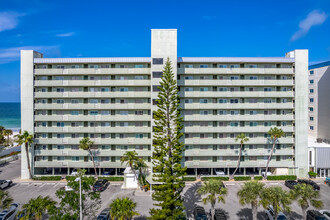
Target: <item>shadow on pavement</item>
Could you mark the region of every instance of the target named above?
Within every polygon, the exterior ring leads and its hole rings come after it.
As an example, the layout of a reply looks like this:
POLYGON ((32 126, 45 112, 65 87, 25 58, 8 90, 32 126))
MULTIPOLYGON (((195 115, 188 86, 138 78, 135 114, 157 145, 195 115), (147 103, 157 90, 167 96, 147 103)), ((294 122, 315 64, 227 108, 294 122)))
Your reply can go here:
POLYGON ((139 217, 135 217, 134 220, 147 220, 147 217, 145 216, 137 216, 139 217))
POLYGON ((294 212, 291 212, 289 216, 291 217, 289 218, 293 220, 298 219, 296 220, 301 219, 303 218, 303 216, 293 211, 294 212))
MULTIPOLYGON (((239 218, 237 219, 244 220, 252 220, 252 209, 250 208, 244 208, 242 209, 238 212, 236 214, 239 218)), ((266 219, 265 217, 265 213, 263 212, 258 212, 257 214, 257 218, 258 220, 262 220, 266 219)))
POLYGON ((199 182, 195 184, 186 191, 183 196, 184 201, 184 205, 186 209, 187 218, 188 217, 193 217, 193 211, 196 205, 196 203, 201 201, 201 196, 197 193, 197 189, 201 186, 201 182, 199 182))

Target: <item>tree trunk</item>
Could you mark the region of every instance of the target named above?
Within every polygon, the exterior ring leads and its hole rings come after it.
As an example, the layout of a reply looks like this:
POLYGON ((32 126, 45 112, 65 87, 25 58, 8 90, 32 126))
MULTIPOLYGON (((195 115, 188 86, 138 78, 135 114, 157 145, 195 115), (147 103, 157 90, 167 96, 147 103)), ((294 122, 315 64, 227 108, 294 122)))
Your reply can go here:
POLYGON ((235 174, 237 171, 240 165, 241 156, 242 150, 243 145, 241 143, 240 148, 238 160, 237 166, 230 178, 231 179, 233 179, 235 174))
POLYGON ((303 216, 303 220, 306 220, 307 219, 306 212, 307 208, 302 207, 303 216))
POLYGON ((258 205, 254 204, 254 202, 251 203, 252 213, 252 220, 257 220, 257 206, 258 205))
POLYGON ((264 178, 266 181, 267 177, 268 167, 273 154, 277 138, 274 138, 273 146, 271 152, 271 153, 267 161, 265 172, 264 178))
POLYGON ((214 220, 215 213, 215 209, 214 206, 216 205, 212 204, 211 209, 211 219, 214 220))
POLYGON ((95 164, 94 159, 94 157, 90 149, 89 150, 90 156, 92 160, 93 165, 96 178, 98 178, 98 177, 95 164))
POLYGON ((9 146, 9 139, 10 135, 8 133, 7 138, 7 146, 9 146))
POLYGON ((25 143, 25 147, 27 160, 28 168, 30 177, 29 175, 29 179, 32 178, 31 170, 30 161, 28 149, 28 143, 25 143))

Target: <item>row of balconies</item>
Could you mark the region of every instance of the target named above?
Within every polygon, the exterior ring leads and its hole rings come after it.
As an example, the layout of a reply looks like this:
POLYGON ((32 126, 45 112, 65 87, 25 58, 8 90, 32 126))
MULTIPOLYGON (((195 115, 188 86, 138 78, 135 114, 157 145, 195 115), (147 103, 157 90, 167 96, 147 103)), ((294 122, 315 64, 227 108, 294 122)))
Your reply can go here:
POLYGON ((222 80, 218 79, 208 80, 200 80, 196 79, 188 80, 182 80, 182 79, 177 82, 179 86, 293 86, 295 81, 291 80, 264 80, 260 79, 256 80, 241 79, 237 80, 222 80))
MULTIPOLYGON (((273 92, 255 91, 252 92, 248 91, 236 91, 232 92, 228 91, 227 92, 213 91, 202 92, 198 91, 179 91, 179 97, 184 98, 214 98, 239 97, 237 98, 244 97, 253 97, 257 98, 272 97, 276 98, 289 97, 289 98, 294 97, 294 93, 291 91, 271 91, 273 92)), ((69 99, 76 98, 151 98, 151 92, 140 92, 132 91, 130 92, 35 92, 34 98, 71 98, 69 99)))
MULTIPOLYGON (((35 133, 134 133, 138 132, 143 133, 151 133, 151 127, 137 127, 133 126, 125 127, 72 127, 66 126, 68 127, 35 127, 35 133)), ((205 127, 198 126, 192 127, 184 127, 183 132, 188 133, 215 133, 213 132, 222 133, 235 133, 242 132, 246 133, 257 132, 261 132, 263 133, 268 132, 271 126, 267 127, 262 125, 253 127, 247 126, 243 127, 237 126, 239 127, 233 127, 229 126, 223 127, 215 127, 211 126, 205 127)), ((294 126, 280 126, 284 132, 294 132, 294 126)))
MULTIPOLYGON (((95 144, 102 145, 133 145, 131 144, 140 145, 147 145, 151 143, 151 139, 147 138, 137 139, 139 138, 125 138, 121 139, 117 138, 116 139, 106 138, 92 138, 95 144)), ((234 138, 203 138, 196 137, 192 138, 188 138, 184 139, 184 144, 189 145, 203 145, 226 144, 237 144, 234 138)), ((35 138, 35 144, 47 144, 60 145, 64 144, 79 145, 80 138, 35 138)), ((249 144, 271 144, 270 140, 266 138, 262 137, 257 137, 255 138, 249 138, 249 144)), ((295 140, 291 137, 282 137, 279 141, 280 144, 293 144, 295 140)))
MULTIPOLYGON (((35 161, 35 167, 62 167, 77 168, 92 168, 93 166, 92 162, 74 161, 35 161)), ((211 159, 207 161, 187 161, 183 164, 189 168, 218 168, 237 167, 237 161, 218 161, 213 163, 211 159)), ((240 167, 265 167, 267 162, 268 161, 262 160, 263 161, 257 160, 255 161, 241 161, 240 167)), ((291 160, 283 160, 277 161, 273 159, 268 166, 273 167, 292 167, 295 163, 291 160)), ((99 162, 97 167, 106 168, 125 168, 125 165, 120 163, 119 161, 113 162, 107 161, 105 162, 99 162)))
MULTIPOLYGON (((35 75, 87 75, 91 74, 95 75, 116 74, 151 74, 151 68, 102 68, 98 69, 90 68, 87 69, 79 68, 77 69, 35 69, 34 71, 35 75)), ((293 68, 177 68, 178 74, 293 74, 293 68)))
MULTIPOLYGON (((35 156, 89 156, 89 155, 88 151, 80 150, 60 150, 54 149, 52 150, 35 150, 34 152, 35 156)), ((123 156, 126 151, 124 150, 92 150, 95 157, 96 156, 123 156)), ((139 150, 135 152, 139 153, 138 154, 138 156, 151 156, 151 151, 145 150, 139 150)))
MULTIPOLYGON (((132 121, 151 121, 151 115, 95 115, 97 116, 89 115, 34 115, 35 121, 54 121, 58 122, 63 121, 69 122, 74 121, 100 121, 98 122, 107 121, 123 121, 127 122, 132 121)), ((201 115, 197 114, 189 115, 183 115, 184 121, 290 121, 294 120, 294 116, 292 114, 282 115, 278 115, 274 114, 270 115, 248 115, 250 114, 242 115, 212 115, 211 113, 208 115, 201 115)))
MULTIPOLYGON (((103 104, 88 104, 90 103, 84 104, 83 103, 77 104, 73 104, 69 103, 61 104, 52 103, 52 104, 44 103, 38 103, 34 105, 34 110, 64 110, 68 109, 83 110, 88 110, 86 109, 95 110, 123 110, 130 109, 134 110, 143 109, 151 109, 151 104, 149 103, 138 104, 134 103, 129 103, 123 104, 119 103, 103 104)), ((190 109, 188 110, 201 109, 205 110, 208 109, 293 109, 293 103, 287 102, 289 103, 180 103, 180 107, 185 110, 190 109)))

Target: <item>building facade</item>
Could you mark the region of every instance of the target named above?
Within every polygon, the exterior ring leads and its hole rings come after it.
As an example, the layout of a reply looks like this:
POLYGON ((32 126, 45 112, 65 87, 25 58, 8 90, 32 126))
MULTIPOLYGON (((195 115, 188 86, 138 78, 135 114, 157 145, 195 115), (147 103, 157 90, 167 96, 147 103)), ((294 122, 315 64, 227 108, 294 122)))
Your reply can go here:
POLYGON ((328 82, 330 82, 330 61, 325 62, 309 66, 309 103, 308 105, 309 135, 315 139, 319 139, 319 142, 330 142, 330 119, 329 115, 330 101, 329 96, 330 92, 330 88, 328 82))
POLYGON ((330 155, 330 145, 326 143, 315 143, 315 139, 311 137, 309 137, 308 158, 309 156, 309 171, 312 171, 316 173, 318 177, 330 177, 330 159, 329 161, 330 155))
POLYGON ((237 165, 239 146, 234 137, 243 132, 249 137, 249 142, 245 144, 241 161, 240 175, 259 174, 265 167, 272 144, 267 133, 272 126, 282 128, 286 135, 279 139, 270 165, 271 171, 275 174, 295 174, 299 176, 306 176, 308 169, 308 143, 307 139, 308 127, 308 50, 293 50, 284 57, 261 58, 232 57, 177 57, 177 29, 158 29, 151 32, 151 57, 111 58, 43 58, 43 54, 33 51, 21 51, 21 91, 22 129, 34 134, 35 138, 34 144, 27 153, 22 148, 22 178, 29 178, 26 159, 26 153, 30 155, 33 175, 48 173, 53 174, 63 173, 70 174, 74 168, 86 168, 92 172, 92 164, 87 152, 79 149, 79 141, 86 136, 94 141, 93 151, 95 155, 97 170, 100 174, 107 170, 113 174, 120 174, 125 166, 120 163, 120 158, 127 150, 134 150, 151 165, 153 125, 152 113, 155 109, 159 83, 165 61, 169 57, 177 80, 184 123, 184 142, 185 148, 183 164, 188 167, 188 174, 206 173, 214 174, 215 169, 230 174, 237 165))

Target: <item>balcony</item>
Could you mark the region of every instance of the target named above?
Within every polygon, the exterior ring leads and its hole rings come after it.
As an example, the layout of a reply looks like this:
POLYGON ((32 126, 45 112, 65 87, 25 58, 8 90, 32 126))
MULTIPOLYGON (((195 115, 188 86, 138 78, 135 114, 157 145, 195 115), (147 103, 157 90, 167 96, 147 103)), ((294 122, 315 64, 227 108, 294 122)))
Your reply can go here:
MULTIPOLYGON (((237 161, 224 161, 214 162, 210 161, 186 161, 185 164, 188 168, 226 168, 228 167, 233 168, 237 166, 237 161)), ((267 161, 262 160, 259 160, 255 161, 243 161, 240 163, 240 167, 266 167, 266 165, 267 161)), ((280 160, 282 161, 271 160, 270 164, 268 165, 271 167, 282 167, 286 168, 289 167, 293 167, 293 162, 289 160, 280 160)))
POLYGON ((146 74, 150 75, 152 69, 148 68, 101 68, 97 69, 91 68, 79 68, 77 69, 35 69, 34 72, 35 75, 90 75, 88 74, 95 75, 105 75, 112 74, 110 75, 116 74, 120 75, 125 74, 129 75, 130 74, 135 74, 133 75, 142 74, 146 74))
POLYGON ((151 127, 137 127, 133 126, 123 127, 73 127, 68 126, 64 127, 35 127, 35 133, 138 133, 136 132, 145 133, 151 133, 151 127))
POLYGON ((112 86, 150 86, 150 80, 37 80, 35 81, 34 82, 34 86, 41 87, 51 87, 80 86, 103 86, 107 87, 112 86))
POLYGON ((35 104, 35 110, 49 110, 47 109, 54 110, 69 110, 73 109, 78 110, 88 110, 86 109, 95 110, 116 110, 116 109, 120 110, 124 109, 131 110, 136 110, 140 109, 141 110, 146 109, 144 110, 149 110, 151 107, 150 103, 137 104, 135 103, 122 104, 118 103, 108 104, 81 104, 83 103, 77 104, 66 103, 64 104, 58 104, 54 103, 50 104, 46 104, 38 103, 39 104, 35 104))
MULTIPOLYGON (((235 138, 203 138, 196 137, 192 138, 188 138, 184 139, 184 144, 189 145, 208 145, 231 144, 233 145, 238 143, 235 140, 235 138)), ((249 144, 271 144, 271 142, 267 139, 263 137, 258 137, 256 138, 249 138, 249 144)), ((291 137, 282 137, 284 138, 280 138, 278 143, 281 144, 292 144, 294 143, 294 139, 291 137)))
MULTIPOLYGON (((273 126, 266 127, 264 126, 256 126, 252 127, 248 126, 240 127, 242 126, 233 127, 229 126, 223 127, 214 127, 210 126, 206 127, 197 126, 193 127, 194 126, 190 127, 184 127, 184 133, 253 133, 267 133, 271 127, 275 127, 273 126)), ((288 133, 294 132, 294 127, 292 126, 278 126, 276 127, 281 128, 284 132, 290 132, 288 133)))
POLYGON ((291 68, 178 68, 178 74, 205 74, 203 75, 212 74, 264 74, 268 74, 272 75, 277 74, 293 74, 293 69, 291 68))
POLYGON ((222 80, 218 79, 210 80, 200 80, 197 79, 193 80, 178 80, 178 85, 181 86, 232 86, 293 86, 295 81, 291 80, 241 80, 222 80))
MULTIPOLYGON (((125 138, 121 139, 117 138, 116 139, 106 138, 103 139, 99 138, 91 138, 91 139, 95 144, 100 145, 147 145, 151 143, 151 139, 145 138, 141 139, 131 138, 125 138)), ((70 145, 79 145, 79 140, 80 142, 81 138, 59 138, 53 137, 55 138, 36 138, 35 140, 35 144, 44 144, 61 145, 65 144, 70 145)))
MULTIPOLYGON (((81 150, 59 150, 55 148, 52 150, 35 150, 35 156, 65 156, 69 157, 74 156, 89 156, 89 154, 87 151, 81 150)), ((123 150, 117 150, 119 149, 115 150, 92 150, 95 156, 117 156, 119 157, 124 155, 127 151, 123 150)), ((151 151, 145 150, 136 150, 139 156, 151 156, 151 151)))
POLYGON ((130 92, 35 92, 34 98, 39 98, 150 98, 151 94, 151 93, 146 91, 144 92, 137 92, 134 91, 130 92))
MULTIPOLYGON (((71 161, 67 160, 61 161, 48 161, 42 160, 44 161, 35 161, 35 167, 57 167, 66 168, 64 167, 71 168, 93 168, 93 164, 91 161, 87 162, 82 161, 71 161)), ((96 166, 99 168, 125 168, 125 167, 124 163, 123 165, 119 162, 118 161, 114 162, 106 161, 108 162, 100 162, 99 165, 96 166)))
POLYGON ((193 109, 191 110, 197 109, 195 110, 204 109, 243 109, 241 110, 248 109, 293 109, 293 103, 202 103, 204 104, 198 103, 180 103, 180 107, 183 109, 193 109))
POLYGON ((206 92, 194 91, 190 92, 186 91, 180 91, 179 94, 180 98, 229 98, 233 97, 238 98, 263 98, 267 97, 276 98, 289 98, 294 97, 294 93, 291 91, 274 91, 270 92, 256 91, 250 92, 252 91, 238 91, 230 92, 210 91, 206 92))
MULTIPOLYGON (((184 156, 238 156, 239 154, 239 149, 233 149, 235 150, 228 149, 224 150, 220 149, 218 150, 214 150, 211 148, 205 150, 196 149, 192 150, 187 150, 184 152, 184 156)), ((251 149, 251 150, 246 147, 246 149, 242 151, 242 156, 266 156, 270 155, 270 150, 268 149, 251 149)), ((286 149, 275 150, 273 155, 275 156, 280 155, 294 155, 294 152, 292 148, 284 148, 286 149)))
POLYGON ((267 115, 262 114, 254 115, 245 114, 243 115, 211 115, 213 114, 205 115, 200 115, 195 114, 193 115, 183 115, 184 122, 185 121, 293 121, 294 119, 293 115, 292 114, 282 115, 275 115, 277 114, 267 115))
POLYGON ((149 115, 95 115, 97 116, 89 115, 34 115, 35 121, 62 121, 66 122, 77 121, 101 121, 99 122, 106 121, 126 121, 124 122, 131 121, 151 121, 151 116, 149 115))

